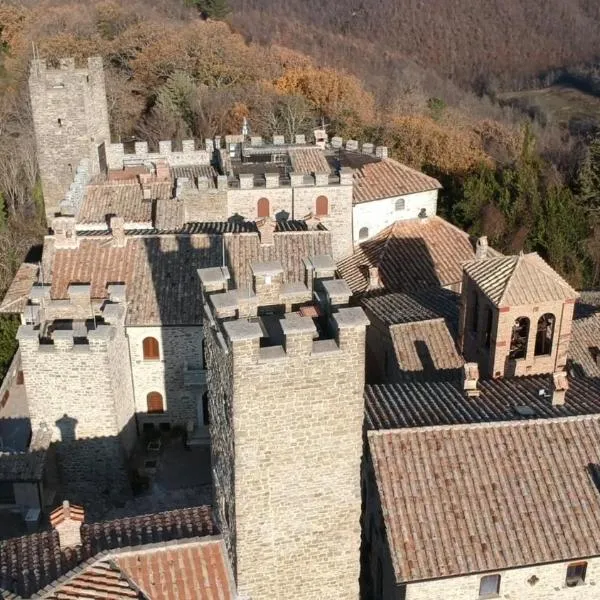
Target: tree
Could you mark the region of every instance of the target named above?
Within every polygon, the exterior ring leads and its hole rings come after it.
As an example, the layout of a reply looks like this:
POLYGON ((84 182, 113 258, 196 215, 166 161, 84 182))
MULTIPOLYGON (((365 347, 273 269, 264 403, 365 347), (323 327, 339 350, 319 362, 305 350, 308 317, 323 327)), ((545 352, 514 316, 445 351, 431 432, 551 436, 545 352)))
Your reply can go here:
POLYGON ((204 18, 208 18, 218 20, 224 20, 231 11, 226 0, 189 0, 189 2, 197 8, 204 18))

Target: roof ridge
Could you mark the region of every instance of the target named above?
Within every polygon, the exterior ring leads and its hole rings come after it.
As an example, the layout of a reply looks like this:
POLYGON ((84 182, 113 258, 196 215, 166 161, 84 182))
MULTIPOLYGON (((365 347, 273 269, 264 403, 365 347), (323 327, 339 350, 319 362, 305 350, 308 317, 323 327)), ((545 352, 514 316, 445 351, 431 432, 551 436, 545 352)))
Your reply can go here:
POLYGON ((504 301, 508 289, 513 276, 515 274, 517 267, 520 263, 520 261, 523 256, 522 254, 520 255, 514 255, 507 257, 511 259, 513 262, 512 268, 506 279, 503 289, 502 293, 497 303, 498 306, 501 306, 504 301))
POLYGON ((556 425, 564 423, 592 421, 600 421, 600 414, 593 414, 577 415, 545 418, 541 418, 514 420, 493 421, 470 423, 449 424, 405 427, 387 429, 369 430, 366 434, 371 437, 414 434, 418 432, 445 431, 483 429, 508 428, 515 428, 529 426, 536 426, 542 427, 546 425, 556 425))

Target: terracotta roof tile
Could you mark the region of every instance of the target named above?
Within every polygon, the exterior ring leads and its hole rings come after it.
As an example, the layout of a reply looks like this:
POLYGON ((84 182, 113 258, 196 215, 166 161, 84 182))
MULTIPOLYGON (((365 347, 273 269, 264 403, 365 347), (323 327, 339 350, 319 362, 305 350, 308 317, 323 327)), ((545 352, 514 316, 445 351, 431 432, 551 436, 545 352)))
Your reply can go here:
POLYGON ((22 263, 14 277, 0 305, 0 313, 23 313, 33 284, 37 281, 39 266, 36 264, 22 263))
POLYGON ((600 464, 600 416, 544 421, 531 421, 486 425, 427 428, 368 433, 368 441, 381 503, 387 540, 397 581, 408 582, 600 555, 600 541, 594 533, 600 528, 600 493, 589 466, 600 464))
POLYGON ((390 333, 400 371, 407 377, 423 377, 429 379, 433 377, 439 377, 442 373, 455 372, 459 373, 464 361, 458 352, 453 338, 444 319, 438 318, 417 322, 398 324, 390 327, 390 333))
POLYGON ((338 265, 341 276, 345 279, 355 293, 365 292, 368 286, 368 267, 378 267, 380 279, 386 291, 412 292, 421 289, 440 286, 459 285, 462 280, 462 263, 474 258, 474 247, 469 235, 439 217, 435 216, 424 219, 401 220, 388 227, 373 238, 360 244, 353 255, 342 260, 338 265))
POLYGON ((289 155, 293 172, 306 174, 317 173, 325 173, 329 174, 331 170, 330 166, 322 150, 317 148, 293 148, 289 150, 289 155))
POLYGON ((107 283, 125 283, 127 287, 128 308, 127 325, 174 325, 199 324, 202 320, 202 306, 200 300, 200 285, 196 269, 221 265, 224 254, 226 263, 230 269, 235 287, 246 287, 251 284, 250 262, 277 260, 283 264, 285 281, 302 281, 304 277, 304 258, 314 255, 331 253, 331 234, 326 231, 290 231, 274 233, 274 245, 261 245, 258 233, 217 235, 207 234, 192 234, 128 235, 126 247, 113 247, 110 236, 81 236, 78 249, 55 249, 53 237, 46 238, 44 252, 44 281, 51 284, 51 298, 56 299, 67 299, 69 283, 90 283, 92 299, 103 299, 107 297, 107 283))
MULTIPOLYGON (((147 224, 152 227, 152 202, 143 199, 142 188, 138 182, 125 181, 117 183, 113 182, 87 186, 85 196, 77 217, 77 225, 106 225, 108 216, 115 215, 122 217, 126 224, 147 224)), ((172 182, 151 183, 152 199, 166 199, 172 197, 172 182)))
POLYGON ((61 550, 57 532, 53 530, 3 541, 0 541, 0 589, 6 589, 26 598, 44 588, 85 561, 104 551, 115 549, 218 534, 213 522, 210 507, 202 506, 90 524, 83 524, 81 528, 82 546, 61 550))
POLYGON ((515 306, 554 300, 577 299, 578 293, 536 253, 508 256, 469 261, 464 266, 466 272, 473 280, 485 295, 497 306, 515 306))
POLYGON ((392 159, 385 159, 378 162, 372 162, 365 164, 355 171, 354 178, 353 199, 355 204, 380 199, 438 189, 442 187, 439 181, 392 159))
POLYGON ((429 381, 407 382, 379 385, 366 385, 365 393, 366 424, 369 429, 386 429, 505 421, 512 420, 570 417, 600 413, 600 379, 577 377, 570 379, 564 405, 551 405, 552 375, 531 376, 480 380, 478 386, 481 395, 476 398, 467 398, 462 391, 460 377, 453 381, 429 381))
POLYGON ((569 368, 575 375, 591 377, 600 377, 600 313, 595 313, 588 317, 577 319, 572 322, 571 339, 568 350, 569 368))

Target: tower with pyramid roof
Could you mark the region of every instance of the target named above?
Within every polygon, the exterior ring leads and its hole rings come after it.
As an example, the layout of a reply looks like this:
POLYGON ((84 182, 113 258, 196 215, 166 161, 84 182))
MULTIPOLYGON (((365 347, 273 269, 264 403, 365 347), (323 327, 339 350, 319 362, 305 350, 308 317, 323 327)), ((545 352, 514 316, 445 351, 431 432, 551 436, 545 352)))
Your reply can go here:
POLYGON ((559 372, 565 370, 575 301, 579 294, 536 253, 471 260, 464 265, 459 332, 461 349, 466 361, 478 363, 481 376, 494 377, 528 375, 559 372))

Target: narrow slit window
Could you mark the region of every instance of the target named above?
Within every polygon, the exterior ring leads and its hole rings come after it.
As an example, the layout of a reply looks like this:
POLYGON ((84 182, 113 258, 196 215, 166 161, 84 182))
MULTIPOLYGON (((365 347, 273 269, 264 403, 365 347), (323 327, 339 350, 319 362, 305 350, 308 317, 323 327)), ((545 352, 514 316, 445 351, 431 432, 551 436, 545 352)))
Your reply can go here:
POLYGON ((62 126, 62 119, 60 118, 57 119, 58 127, 61 128, 62 126))

